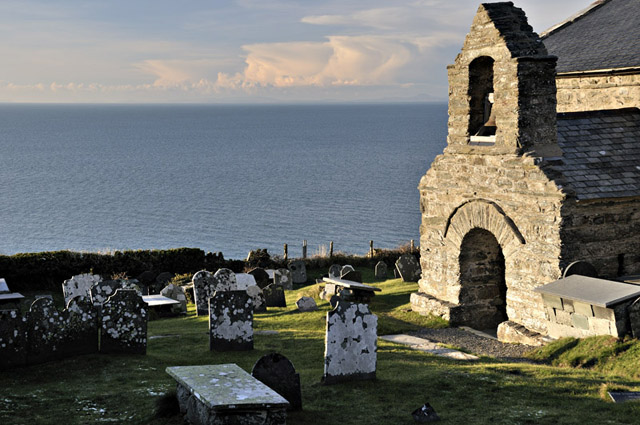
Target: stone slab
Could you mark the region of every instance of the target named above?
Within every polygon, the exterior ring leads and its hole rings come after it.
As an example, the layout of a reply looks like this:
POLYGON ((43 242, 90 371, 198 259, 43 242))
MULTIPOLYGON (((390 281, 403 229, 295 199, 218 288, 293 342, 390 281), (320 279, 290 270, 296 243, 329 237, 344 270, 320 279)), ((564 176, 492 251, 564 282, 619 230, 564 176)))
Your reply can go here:
POLYGON ((166 372, 180 384, 187 388, 208 407, 212 409, 239 410, 266 407, 288 407, 289 403, 286 399, 235 364, 221 364, 217 365, 185 366, 166 367, 166 372))
POLYGON ((176 300, 166 297, 162 295, 147 295, 142 297, 143 301, 150 307, 181 304, 176 300))
POLYGON ((13 301, 22 299, 25 297, 21 294, 16 292, 17 293, 0 294, 0 302, 5 301, 13 301))
POLYGON ((535 292, 576 300, 602 307, 608 307, 640 296, 640 286, 626 283, 595 278, 578 275, 572 275, 567 277, 542 286, 534 289, 535 292))
POLYGON ((380 336, 380 339, 390 342, 409 346, 410 348, 443 357, 459 360, 479 360, 477 356, 452 349, 444 348, 437 343, 430 340, 413 336, 402 334, 396 335, 388 335, 380 336))
POLYGON ((626 402, 631 401, 640 401, 640 392, 624 391, 609 391, 608 394, 612 400, 616 403, 626 402))
POLYGON ((334 278, 323 278, 323 281, 332 284, 338 285, 347 288, 351 289, 355 289, 374 292, 375 291, 382 291, 382 289, 361 283, 353 281, 334 278))
POLYGON ((10 292, 10 291, 7 284, 5 279, 4 278, 0 278, 0 294, 10 292))

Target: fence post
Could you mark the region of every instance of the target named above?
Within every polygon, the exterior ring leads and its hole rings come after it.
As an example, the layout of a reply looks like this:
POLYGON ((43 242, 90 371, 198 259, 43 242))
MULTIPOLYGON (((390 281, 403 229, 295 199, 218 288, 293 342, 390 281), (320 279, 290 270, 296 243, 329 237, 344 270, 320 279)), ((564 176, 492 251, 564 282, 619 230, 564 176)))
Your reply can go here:
POLYGON ((333 245, 334 247, 333 241, 330 241, 329 250, 329 258, 332 258, 333 256, 333 245))
POLYGON ((302 255, 302 256, 305 260, 307 257, 307 240, 303 240, 302 255))
POLYGON ((373 244, 373 240, 370 240, 369 243, 369 255, 372 259, 374 256, 374 251, 373 244))
POLYGON ((413 238, 410 243, 410 250, 411 254, 413 254, 415 249, 415 244, 413 238))
POLYGON ((284 247, 284 260, 286 261, 288 258, 288 246, 285 242, 284 247))

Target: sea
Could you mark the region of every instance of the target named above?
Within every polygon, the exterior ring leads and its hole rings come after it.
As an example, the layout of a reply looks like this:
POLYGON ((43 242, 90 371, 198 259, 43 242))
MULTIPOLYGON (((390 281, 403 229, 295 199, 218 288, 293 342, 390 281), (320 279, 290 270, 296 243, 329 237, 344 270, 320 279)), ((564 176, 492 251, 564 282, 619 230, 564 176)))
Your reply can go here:
POLYGON ((251 249, 266 248, 272 254, 283 255, 283 244, 288 244, 290 257, 301 256, 303 241, 307 240, 308 255, 326 254, 330 241, 334 241, 334 252, 365 254, 372 239, 376 248, 394 248, 419 239, 420 211, 417 183, 446 144, 447 108, 445 103, 410 104, 238 105, 116 105, 0 104, 0 254, 62 250, 101 252, 130 249, 164 249, 190 246, 224 254, 225 258, 243 259, 251 249))

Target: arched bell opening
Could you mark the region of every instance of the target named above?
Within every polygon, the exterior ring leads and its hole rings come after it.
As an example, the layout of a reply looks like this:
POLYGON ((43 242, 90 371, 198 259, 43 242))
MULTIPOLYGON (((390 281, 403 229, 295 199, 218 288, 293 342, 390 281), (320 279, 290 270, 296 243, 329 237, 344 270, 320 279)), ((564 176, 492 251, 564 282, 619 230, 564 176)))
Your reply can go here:
POLYGON ((468 132, 471 137, 470 142, 479 141, 494 141, 497 128, 495 118, 495 112, 493 107, 494 97, 493 78, 494 80, 494 60, 490 57, 484 55, 473 60, 469 66, 469 81, 468 92, 470 105, 469 124, 468 132))
POLYGON ((505 260, 502 249, 494 235, 489 231, 479 228, 474 228, 469 231, 462 240, 459 258, 460 272, 460 292, 459 303, 464 309, 465 324, 476 329, 485 330, 495 330, 500 323, 508 319, 506 311, 506 296, 507 290, 505 278, 505 260))

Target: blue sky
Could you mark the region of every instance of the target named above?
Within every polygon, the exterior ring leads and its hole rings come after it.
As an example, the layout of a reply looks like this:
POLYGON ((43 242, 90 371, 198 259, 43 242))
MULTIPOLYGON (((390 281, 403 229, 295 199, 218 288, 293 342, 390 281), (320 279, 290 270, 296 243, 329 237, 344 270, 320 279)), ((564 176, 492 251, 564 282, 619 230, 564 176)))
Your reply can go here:
MULTIPOLYGON (((167 1, 163 0, 1 0, 0 10, 0 102, 133 102, 138 103, 161 102, 233 103, 359 101, 445 101, 447 96, 446 65, 452 63, 468 31, 479 2, 466 0, 361 0, 208 0, 167 1)), ((589 0, 521 0, 514 3, 524 9, 535 31, 541 32, 589 5, 589 0)))

